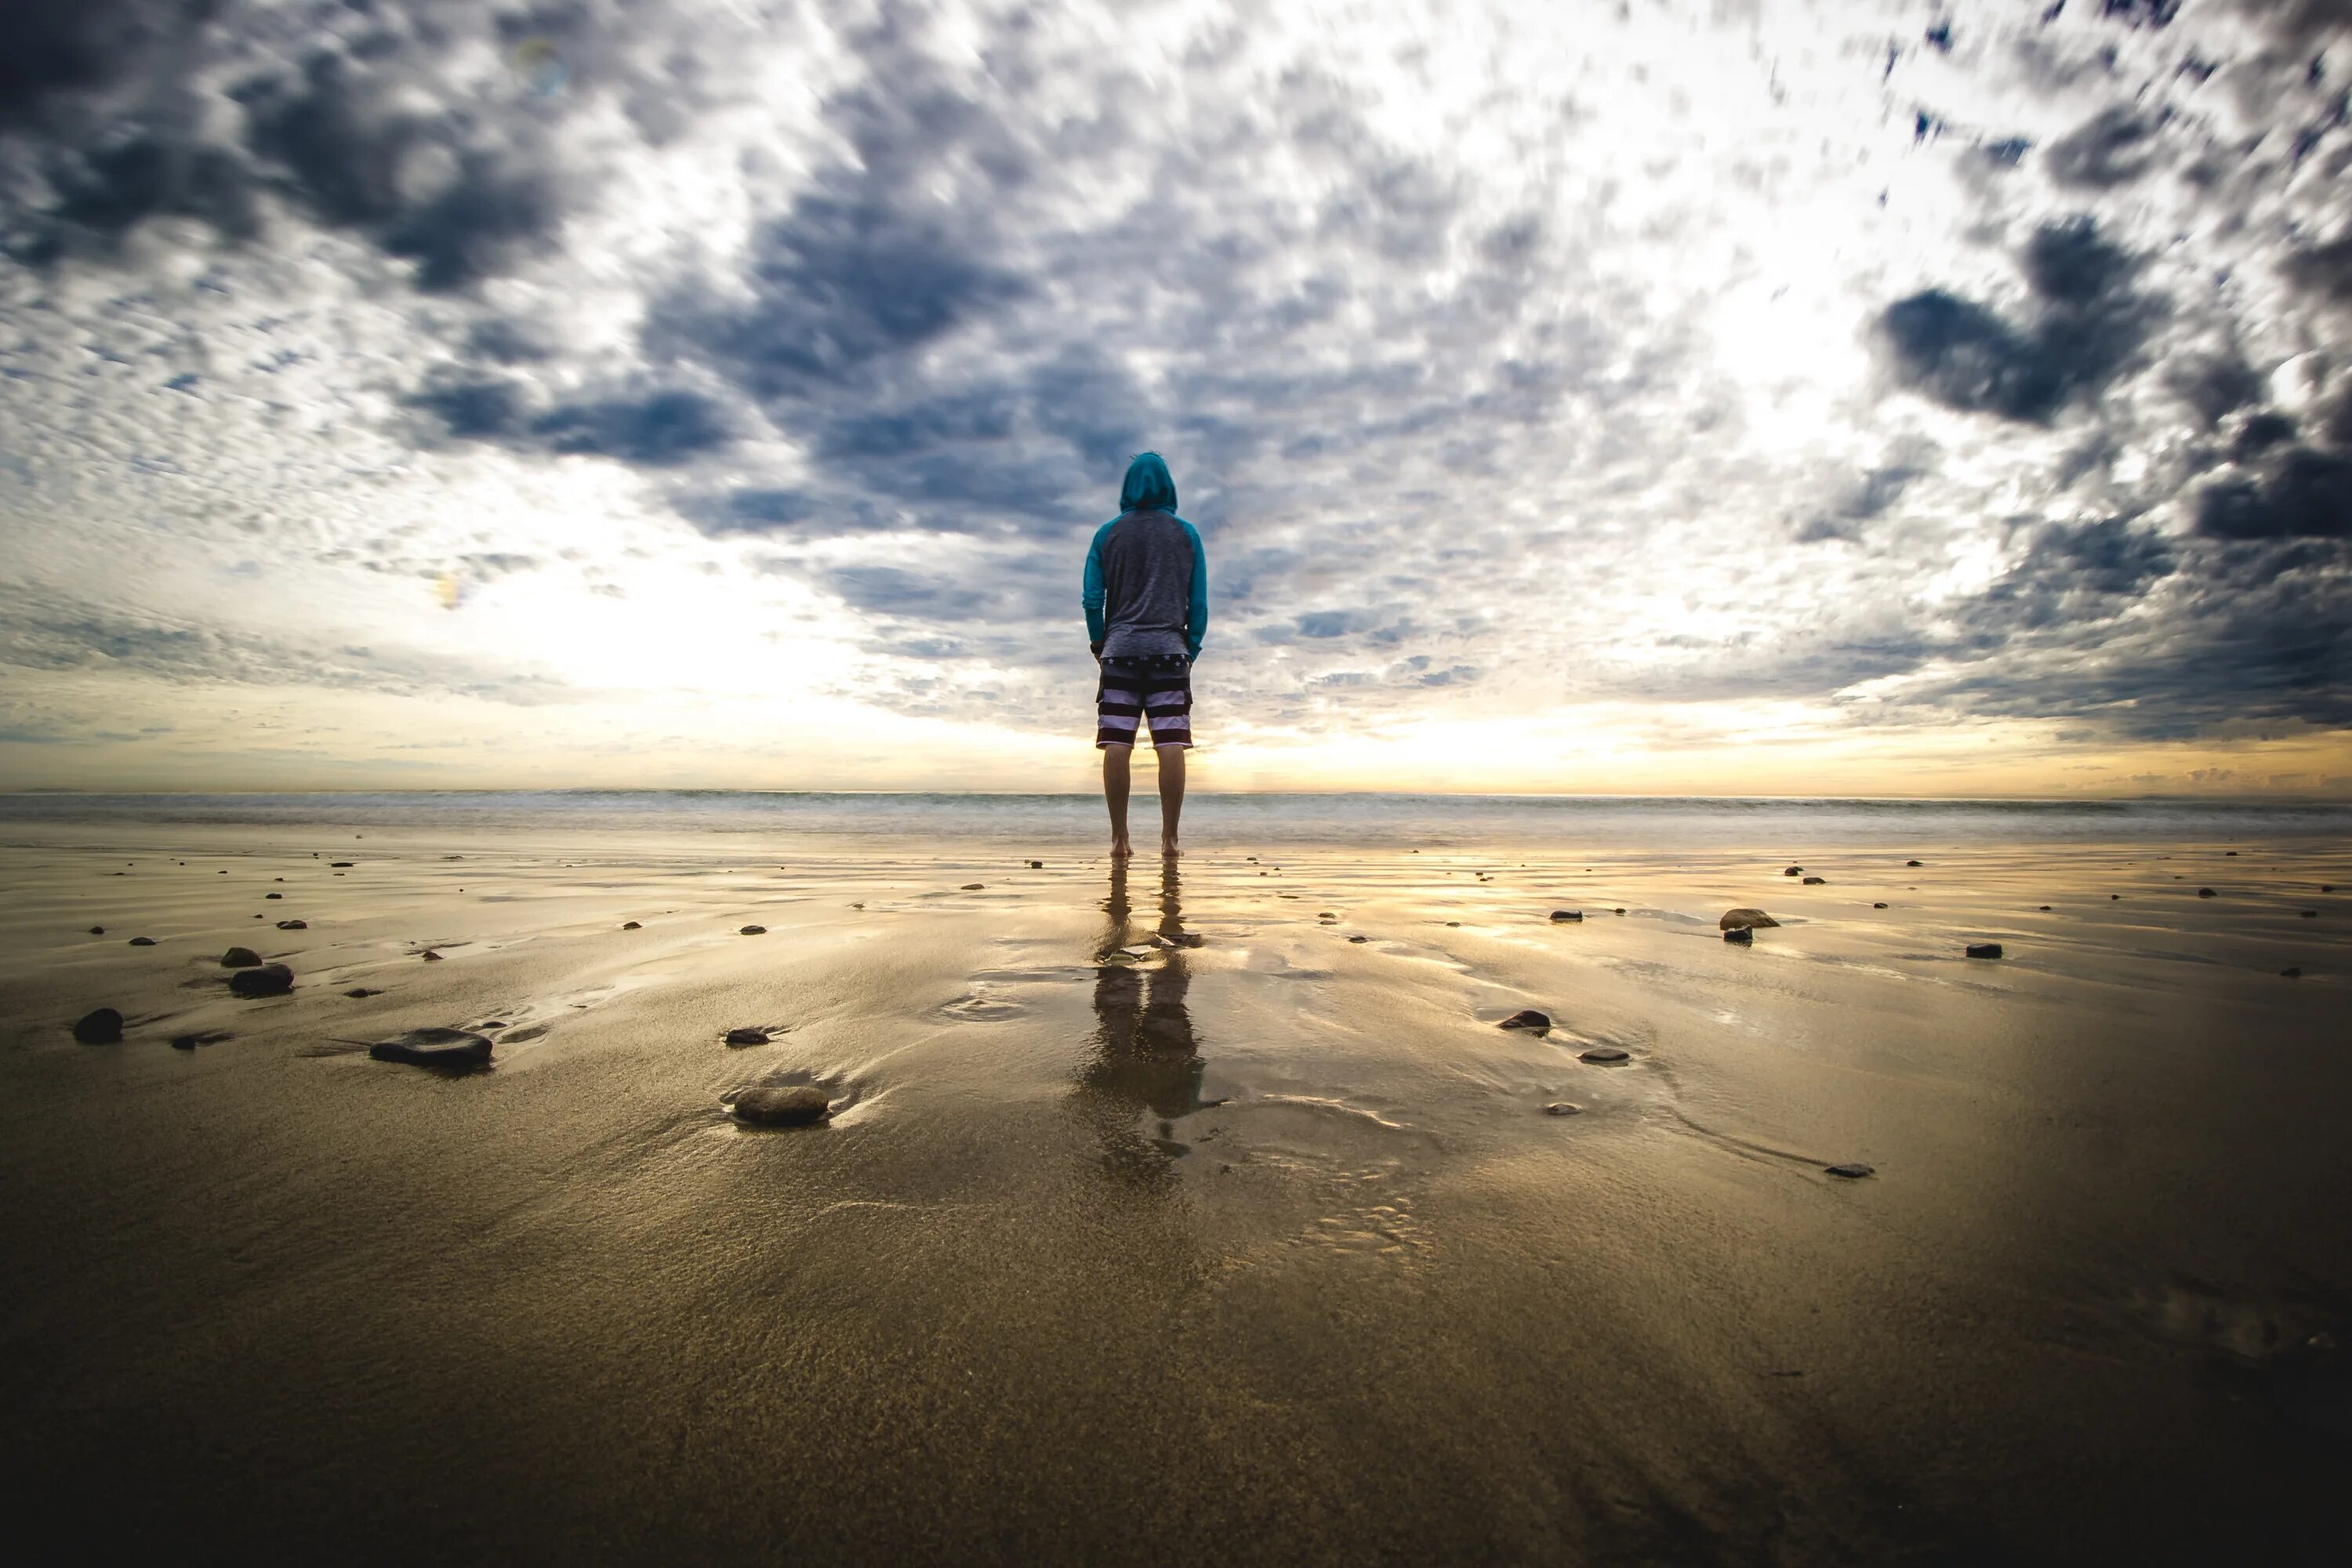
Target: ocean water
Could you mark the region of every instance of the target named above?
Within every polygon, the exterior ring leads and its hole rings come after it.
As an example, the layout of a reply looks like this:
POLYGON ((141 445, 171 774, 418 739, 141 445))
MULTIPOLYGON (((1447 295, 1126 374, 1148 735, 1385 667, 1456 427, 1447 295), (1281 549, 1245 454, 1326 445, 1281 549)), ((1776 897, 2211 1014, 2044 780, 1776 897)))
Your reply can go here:
MULTIPOLYGON (((2176 800, 2081 801, 1366 794, 1199 794, 1187 800, 1184 833, 1200 847, 1274 844, 1334 847, 1742 847, 1790 854, 1810 844, 1963 845, 2152 840, 2227 842, 2352 836, 2352 803, 2237 803, 2176 800)), ((635 836, 789 836, 818 840, 960 839, 1060 847, 1093 844, 1106 836, 1104 807, 1097 795, 580 790, 571 791, 0 795, 0 838, 71 839, 80 828, 325 828, 449 836, 548 833, 635 836)), ((1141 835, 1157 829, 1157 797, 1138 794, 1131 820, 1141 835)))

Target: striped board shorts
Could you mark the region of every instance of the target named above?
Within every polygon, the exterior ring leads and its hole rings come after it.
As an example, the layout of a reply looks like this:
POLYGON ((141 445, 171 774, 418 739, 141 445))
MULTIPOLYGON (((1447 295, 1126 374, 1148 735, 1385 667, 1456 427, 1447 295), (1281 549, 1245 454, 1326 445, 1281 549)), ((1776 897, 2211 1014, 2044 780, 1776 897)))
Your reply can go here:
POLYGON ((1154 658, 1103 660, 1097 697, 1097 747, 1134 745, 1141 720, 1154 746, 1192 746, 1190 661, 1178 655, 1154 658))

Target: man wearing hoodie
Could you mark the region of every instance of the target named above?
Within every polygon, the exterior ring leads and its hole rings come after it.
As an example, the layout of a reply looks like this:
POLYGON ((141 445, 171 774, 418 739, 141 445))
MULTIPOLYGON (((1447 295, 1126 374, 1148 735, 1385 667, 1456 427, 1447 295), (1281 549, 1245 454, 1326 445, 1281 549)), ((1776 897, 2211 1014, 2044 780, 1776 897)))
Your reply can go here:
POLYGON ((1190 667, 1199 652, 1207 624, 1207 573, 1203 547, 1194 526, 1175 515, 1176 489, 1160 456, 1147 451, 1133 459, 1124 479, 1119 515, 1097 531, 1086 559, 1081 594, 1093 652, 1100 667, 1097 745, 1104 752, 1104 785, 1113 834, 1113 858, 1131 855, 1127 819, 1132 751, 1139 726, 1149 736, 1158 755, 1163 856, 1176 858, 1185 776, 1184 752, 1192 746, 1190 667))

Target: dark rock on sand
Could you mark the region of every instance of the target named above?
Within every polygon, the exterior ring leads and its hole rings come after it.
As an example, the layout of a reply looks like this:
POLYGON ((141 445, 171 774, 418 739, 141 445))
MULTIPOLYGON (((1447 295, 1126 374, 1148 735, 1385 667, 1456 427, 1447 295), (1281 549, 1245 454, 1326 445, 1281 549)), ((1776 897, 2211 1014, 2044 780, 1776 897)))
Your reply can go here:
POLYGON ((1916 868, 1923 866, 1923 862, 1917 858, 1908 859, 1906 863, 1906 867, 1916 868))
POLYGON ((731 1047, 743 1047, 765 1045, 772 1042, 772 1037, 766 1030, 759 1027, 745 1026, 730 1029, 725 1036, 725 1044, 731 1047))
POLYGON ((1626 913, 1626 910, 1622 907, 1616 907, 1612 912, 1618 916, 1622 916, 1626 913))
POLYGON ((1369 938, 1362 934, 1355 934, 1347 939, 1352 943, 1363 943, 1368 942, 1369 938))
POLYGON ((2039 912, 2052 912, 2053 907, 2047 905, 2038 906, 2039 912))
POLYGON ((276 929, 283 931, 299 931, 307 929, 307 921, 298 919, 276 921, 276 929))
POLYGON ((1801 885, 1810 886, 1825 885, 1826 879, 1817 875, 1801 878, 1801 885))
POLYGON ((225 968, 240 969, 258 967, 263 962, 260 956, 249 947, 233 946, 223 953, 218 963, 225 968))
POLYGON ((1774 928, 1780 923, 1759 909, 1740 907, 1727 910, 1718 920, 1719 928, 1726 931, 1743 928, 1774 928))
POLYGON ((2303 971, 2298 967, 2291 966, 2279 972, 2282 977, 2292 979, 2298 979, 2303 977, 2303 971))
POLYGON ((106 934, 106 929, 102 926, 94 926, 89 929, 89 934, 97 935, 106 934))
POLYGON ((1462 922, 1456 921, 1450 921, 1445 923, 1448 928, 1458 928, 1462 922))
POLYGON ((330 862, 331 868, 351 868, 354 863, 346 861, 330 862))
POLYGON ((984 890, 984 884, 978 883, 961 885, 961 890, 984 890))
POLYGON ((1740 945, 1753 945, 1754 940, 1752 929, 1747 926, 1737 926, 1723 931, 1723 940, 1728 942, 1740 945))
POLYGON ((282 900, 283 895, 276 892, 272 892, 265 895, 265 900, 282 900))
POLYGON ((240 970, 230 977, 229 985, 233 994, 245 998, 257 998, 289 994, 293 987, 294 975, 287 965, 274 963, 240 970))
POLYGON ((824 1120, 829 1113, 829 1099, 822 1089, 807 1086, 751 1088, 739 1093, 730 1107, 738 1120, 761 1126, 806 1126, 824 1120))
POLYGON ((2218 896, 2215 889, 2209 888, 2200 888, 2196 895, 2201 899, 2210 899, 2218 896))
POLYGON ((750 924, 740 928, 739 934, 747 935, 753 935, 765 934, 767 930, 763 925, 750 924))
POLYGON ((1878 910, 1883 910, 1886 909, 1890 906, 1883 901, 1874 902, 1872 908, 1878 910))
POLYGON ((1548 1030, 1553 1022, 1547 1014, 1536 1009, 1524 1009, 1501 1021, 1497 1026, 1506 1029, 1548 1030))
POLYGON ((2001 944, 1996 942, 1967 943, 1965 953, 1967 957, 1974 959, 2000 959, 2003 954, 2001 944))
POLYGON ((1556 910, 1550 912, 1549 919, 1555 922, 1580 922, 1583 918, 1582 912, 1578 910, 1556 910))
POLYGON ((362 987, 356 987, 346 991, 343 994, 348 998, 362 999, 382 994, 380 989, 362 987))
POLYGON ((1544 1109, 1546 1115, 1559 1117, 1571 1116, 1580 1114, 1582 1108, 1575 1103, 1563 1101, 1547 1104, 1544 1109))
POLYGON ((457 1029, 432 1027, 411 1030, 393 1039, 371 1043, 368 1054, 373 1059, 438 1068, 466 1068, 486 1064, 491 1059, 492 1043, 484 1036, 457 1029))
POLYGON ((443 956, 436 951, 428 949, 419 955, 422 961, 437 962, 443 961, 443 956))
POLYGON ((1042 860, 1032 859, 1026 863, 1029 868, 1043 868, 1043 864, 1042 860))
POLYGON ((1867 1163, 1846 1163, 1823 1167, 1828 1173, 1850 1179, 1859 1179, 1874 1174, 1874 1168, 1867 1163))
POLYGON ((228 1031, 203 1031, 175 1036, 168 1042, 173 1048, 186 1051, 193 1051, 201 1047, 221 1042, 235 1037, 228 1031))
POLYGON ((121 1042, 124 1016, 117 1010, 103 1006, 89 1013, 76 1022, 71 1031, 78 1042, 88 1044, 106 1044, 121 1042))
POLYGON ((129 939, 128 945, 145 947, 156 945, 155 939, 144 936, 141 936, 129 939))
POLYGON ((1594 1063, 1612 1063, 1628 1060, 1628 1053, 1622 1048, 1610 1046, 1593 1046, 1580 1053, 1580 1059, 1594 1063))
POLYGON ((631 921, 623 923, 620 929, 626 931, 642 929, 641 922, 631 921))
POLYGON ((1791 866, 1784 869, 1783 875, 1789 877, 1799 877, 1803 874, 1801 866, 1791 866))
POLYGON ((2319 912, 2315 910, 2305 910, 2300 912, 2300 918, 2312 919, 2316 919, 2319 912))

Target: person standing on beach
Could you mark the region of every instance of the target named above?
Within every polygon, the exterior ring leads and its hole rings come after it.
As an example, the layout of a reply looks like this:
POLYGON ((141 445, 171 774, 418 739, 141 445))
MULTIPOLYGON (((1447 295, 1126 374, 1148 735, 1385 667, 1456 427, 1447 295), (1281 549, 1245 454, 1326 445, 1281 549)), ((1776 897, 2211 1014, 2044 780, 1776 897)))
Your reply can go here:
POLYGON ((1145 452, 1132 459, 1122 485, 1119 514, 1096 531, 1086 560, 1081 592, 1092 650, 1099 667, 1097 746, 1104 752, 1103 784, 1112 827, 1114 859, 1131 856, 1127 818, 1132 751, 1140 723, 1158 756, 1163 857, 1179 856, 1179 826, 1185 781, 1185 752, 1191 748, 1191 672, 1207 626, 1207 569, 1202 540, 1193 526, 1175 514, 1178 496, 1168 468, 1158 453, 1145 452))

